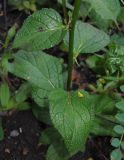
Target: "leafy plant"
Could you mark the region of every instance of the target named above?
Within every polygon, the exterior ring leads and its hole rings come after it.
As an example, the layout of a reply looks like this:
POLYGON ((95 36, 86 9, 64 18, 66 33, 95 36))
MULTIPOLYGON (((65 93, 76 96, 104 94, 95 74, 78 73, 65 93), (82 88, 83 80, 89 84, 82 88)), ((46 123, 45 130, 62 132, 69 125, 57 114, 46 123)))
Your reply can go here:
MULTIPOLYGON (((73 91, 72 86, 72 73, 75 60, 79 54, 85 55, 87 54, 105 50, 105 48, 110 42, 110 36, 104 32, 90 24, 78 20, 81 6, 81 0, 76 0, 72 9, 72 15, 68 13, 66 7, 70 3, 63 0, 59 2, 63 4, 64 17, 64 21, 58 12, 53 9, 49 9, 45 8, 34 13, 26 19, 21 28, 17 33, 13 42, 12 49, 20 49, 17 53, 11 56, 13 59, 13 63, 5 63, 4 66, 7 72, 10 72, 26 81, 25 85, 22 86, 15 98, 17 102, 24 102, 26 99, 29 92, 37 105, 33 106, 32 109, 35 116, 51 127, 44 131, 40 137, 40 141, 50 145, 48 149, 46 159, 49 160, 53 159, 56 160, 66 160, 77 152, 83 150, 89 134, 97 135, 101 135, 101 129, 105 135, 113 135, 113 122, 118 123, 114 118, 114 115, 118 112, 114 105, 119 99, 115 93, 110 94, 107 90, 99 95, 96 94, 92 95, 83 90, 79 90, 73 91), (68 66, 66 66, 62 60, 47 54, 45 50, 60 44, 63 43, 64 48, 68 53, 68 66), (105 130, 107 123, 109 127, 108 131, 105 130)), ((96 2, 88 0, 88 2, 98 15, 105 19, 113 21, 117 24, 117 17, 120 11, 120 4, 118 0, 108 1, 103 2, 102 0, 96 2), (116 8, 116 11, 113 13, 116 8)), ((1 94, 2 104, 6 103, 1 94)), ((100 89, 101 82, 100 79, 98 84, 100 89)), ((9 94, 6 94, 6 99, 9 99, 9 94)), ((91 65, 95 67, 95 63, 91 65)), ((7 87, 5 92, 8 92, 7 87)), ((96 57, 95 62, 98 61, 96 57)))
POLYGON ((90 89, 95 91, 96 92, 101 92, 99 91, 105 92, 103 91, 111 90, 120 86, 120 84, 123 84, 124 77, 123 64, 123 57, 124 59, 123 52, 123 45, 111 44, 108 51, 106 51, 106 54, 101 55, 97 54, 90 56, 87 58, 86 63, 88 66, 90 68, 98 74, 98 79, 95 87, 91 83, 89 86, 90 89))
POLYGON ((111 47, 111 48, 107 55, 107 60, 106 64, 108 68, 111 73, 119 72, 120 74, 124 73, 124 72, 123 68, 124 70, 123 64, 124 66, 123 62, 124 54, 123 56, 124 52, 124 47, 122 46, 114 46, 116 47, 111 47))
POLYGON ((36 1, 37 0, 8 0, 8 4, 13 6, 19 10, 27 10, 36 11, 36 3, 35 5, 36 1))
MULTIPOLYGON (((0 62, 0 80, 1 78, 0 85, 0 112, 6 112, 11 110, 15 110, 19 111, 22 110, 26 110, 30 108, 29 103, 26 101, 30 94, 30 87, 28 83, 26 83, 26 82, 21 85, 20 86, 18 89, 14 87, 11 83, 10 76, 9 78, 8 72, 8 68, 7 70, 8 64, 8 60, 12 58, 11 52, 10 47, 9 49, 12 40, 16 32, 17 26, 16 24, 9 29, 6 37, 5 42, 3 45, 4 51, 1 57, 0 62)), ((0 140, 3 140, 4 136, 4 131, 2 127, 2 117, 0 120, 0 140)))
MULTIPOLYGON (((116 137, 118 138, 113 138, 111 142, 111 145, 116 148, 112 151, 111 156, 111 160, 117 159, 120 160, 123 158, 121 150, 123 150, 124 148, 124 143, 123 139, 124 135, 124 125, 123 127, 124 119, 124 112, 123 114, 124 108, 124 101, 123 99, 117 103, 116 104, 117 110, 118 108, 118 112, 115 117, 117 120, 118 121, 122 124, 118 125, 115 125, 114 130, 117 135, 120 135, 118 136, 122 138, 120 138, 116 137)), ((120 88, 123 93, 124 93, 124 87, 123 84, 120 88)))

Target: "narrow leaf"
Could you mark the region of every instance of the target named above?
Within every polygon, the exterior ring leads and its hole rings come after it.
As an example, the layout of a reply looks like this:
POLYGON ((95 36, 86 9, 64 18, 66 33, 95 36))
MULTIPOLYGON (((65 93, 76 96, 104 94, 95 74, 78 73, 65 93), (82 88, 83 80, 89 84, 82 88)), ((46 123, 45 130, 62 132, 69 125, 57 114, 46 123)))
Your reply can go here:
POLYGON ((0 100, 1 104, 3 107, 7 107, 9 99, 10 99, 10 93, 8 84, 4 83, 2 85, 1 83, 0 90, 0 100))

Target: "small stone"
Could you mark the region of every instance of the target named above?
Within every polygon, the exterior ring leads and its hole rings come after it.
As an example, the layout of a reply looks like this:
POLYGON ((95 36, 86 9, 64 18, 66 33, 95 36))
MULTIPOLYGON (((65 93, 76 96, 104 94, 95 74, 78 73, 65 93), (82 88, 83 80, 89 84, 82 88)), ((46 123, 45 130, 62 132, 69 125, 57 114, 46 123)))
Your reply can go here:
POLYGON ((19 128, 19 132, 22 133, 22 128, 19 128))
POLYGON ((10 151, 7 147, 5 150, 5 153, 9 153, 10 155, 10 151))
POLYGON ((10 132, 10 137, 15 137, 19 136, 19 132, 16 130, 14 130, 10 132))
POLYGON ((23 149, 23 154, 24 156, 28 154, 29 150, 26 148, 23 149))

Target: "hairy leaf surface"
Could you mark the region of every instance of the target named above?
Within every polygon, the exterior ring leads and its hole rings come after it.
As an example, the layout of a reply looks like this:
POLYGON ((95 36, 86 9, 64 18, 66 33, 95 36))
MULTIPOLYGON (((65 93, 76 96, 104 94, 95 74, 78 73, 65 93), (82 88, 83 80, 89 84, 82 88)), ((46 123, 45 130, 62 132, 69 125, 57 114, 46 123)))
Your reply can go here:
POLYGON ((33 50, 37 51, 38 50, 50 48, 59 43, 62 39, 65 31, 65 27, 62 23, 62 20, 60 16, 55 10, 51 9, 46 9, 46 8, 39 11, 38 11, 33 14, 26 19, 22 27, 18 32, 15 38, 13 47, 16 48, 24 48, 32 51, 33 50))
POLYGON ((51 93, 49 97, 50 103, 50 113, 52 121, 55 127, 59 132, 62 136, 64 140, 66 146, 70 154, 73 154, 80 150, 83 150, 83 147, 89 134, 92 124, 93 120, 93 116, 94 112, 93 109, 92 104, 89 103, 89 99, 86 97, 80 97, 78 96, 78 92, 73 92, 69 93, 63 90, 56 90, 52 92, 51 93))
POLYGON ((43 103, 43 98, 46 98, 48 93, 55 88, 64 88, 64 83, 62 63, 60 60, 41 51, 42 52, 33 52, 19 51, 15 56, 14 66, 13 67, 13 71, 12 71, 15 75, 20 77, 26 80, 31 84, 34 89, 33 92, 33 96, 37 103, 40 104, 41 102, 41 106, 43 106, 42 101, 43 103))

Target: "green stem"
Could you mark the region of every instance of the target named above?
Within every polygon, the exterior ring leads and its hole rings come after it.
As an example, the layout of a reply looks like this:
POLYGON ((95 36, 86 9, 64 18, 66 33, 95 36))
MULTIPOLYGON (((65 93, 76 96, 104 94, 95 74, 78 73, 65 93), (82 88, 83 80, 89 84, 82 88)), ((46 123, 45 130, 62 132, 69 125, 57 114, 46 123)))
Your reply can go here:
POLYGON ((68 15, 66 7, 66 0, 62 0, 63 8, 64 13, 65 23, 68 24, 68 15))
POLYGON ((117 77, 111 76, 104 76, 103 79, 110 81, 121 82, 119 81, 124 81, 124 76, 117 77))
POLYGON ((79 12, 81 1, 82 0, 75 0, 74 9, 72 17, 72 20, 70 24, 69 37, 69 48, 68 63, 68 75, 67 86, 67 90, 70 91, 71 87, 71 80, 73 67, 74 61, 73 56, 74 58, 73 54, 74 42, 74 33, 76 22, 78 18, 79 12))

